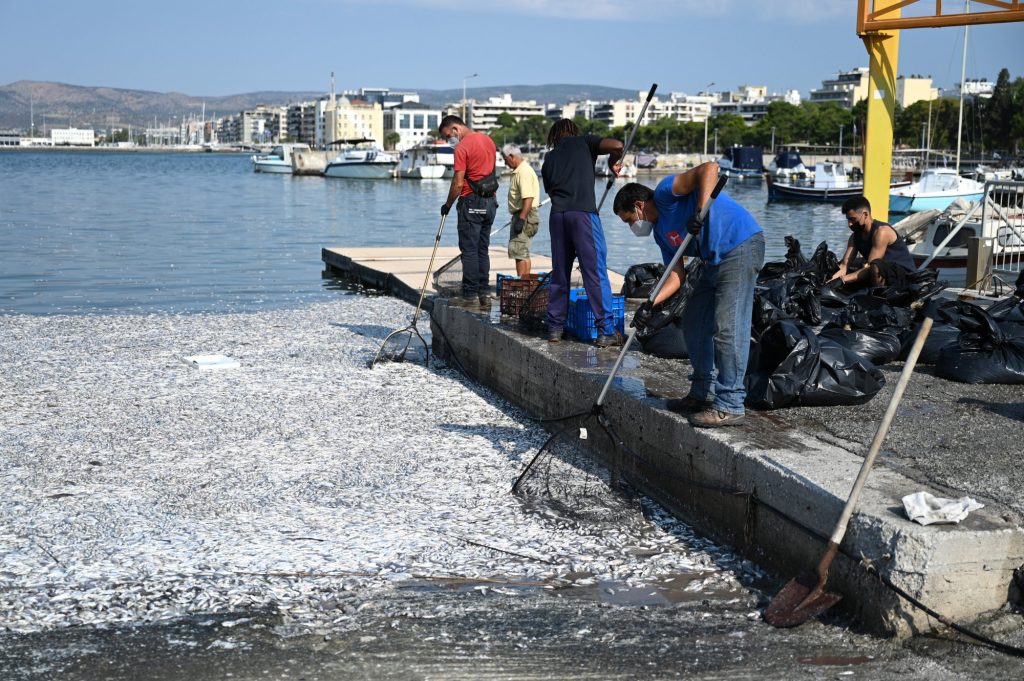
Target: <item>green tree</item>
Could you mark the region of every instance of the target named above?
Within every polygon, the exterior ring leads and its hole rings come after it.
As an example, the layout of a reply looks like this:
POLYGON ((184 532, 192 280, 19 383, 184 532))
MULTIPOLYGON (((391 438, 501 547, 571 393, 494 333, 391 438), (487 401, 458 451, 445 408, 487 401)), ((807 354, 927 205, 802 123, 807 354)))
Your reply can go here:
POLYGON ((384 134, 384 143, 385 149, 391 150, 395 149, 396 145, 401 141, 401 136, 397 131, 392 131, 384 134))
POLYGON ((514 116, 507 112, 501 112, 497 117, 496 122, 498 127, 507 128, 513 128, 516 126, 517 122, 514 116))
POLYGON ((1013 119, 1015 113, 1019 113, 1024 101, 1014 101, 1014 89, 1008 69, 1004 68, 999 72, 992 96, 982 105, 983 129, 989 147, 995 149, 1008 152, 1015 146, 1012 139, 1013 119))

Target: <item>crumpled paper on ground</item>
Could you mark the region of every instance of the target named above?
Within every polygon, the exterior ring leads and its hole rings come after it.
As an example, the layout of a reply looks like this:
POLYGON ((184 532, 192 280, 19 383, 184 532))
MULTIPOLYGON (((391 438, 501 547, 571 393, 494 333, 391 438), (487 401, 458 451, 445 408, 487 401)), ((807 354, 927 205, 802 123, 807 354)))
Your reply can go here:
POLYGON ((942 523, 957 523, 964 519, 970 512, 984 507, 984 505, 969 497, 965 496, 955 500, 936 497, 928 492, 919 492, 902 497, 902 501, 906 512, 909 519, 923 525, 942 523))

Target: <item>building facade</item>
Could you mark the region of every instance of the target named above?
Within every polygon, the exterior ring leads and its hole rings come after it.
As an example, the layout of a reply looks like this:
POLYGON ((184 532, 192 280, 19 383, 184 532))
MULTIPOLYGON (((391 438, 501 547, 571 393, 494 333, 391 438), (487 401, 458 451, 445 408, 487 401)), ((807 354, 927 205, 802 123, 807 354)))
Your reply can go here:
POLYGON ((823 80, 821 88, 812 89, 810 93, 810 101, 819 103, 834 102, 845 108, 850 109, 858 102, 867 98, 869 88, 868 84, 869 72, 868 67, 859 67, 851 71, 839 72, 835 78, 823 80))
POLYGON ((394 148, 399 151, 403 151, 427 142, 439 135, 438 129, 443 112, 439 109, 433 109, 415 102, 408 102, 390 107, 383 112, 383 124, 385 136, 392 132, 396 133, 401 137, 394 148))
POLYGON ((932 79, 928 77, 910 76, 899 76, 896 81, 896 100, 899 105, 905 108, 918 101, 930 101, 938 98, 938 89, 932 86, 932 79))
POLYGON ((514 101, 509 93, 498 97, 491 97, 485 102, 479 102, 472 100, 467 103, 466 123, 473 129, 480 132, 487 132, 498 127, 497 120, 499 114, 506 113, 512 116, 517 122, 533 116, 545 116, 545 105, 537 104, 534 100, 524 101, 514 101))
POLYGON ((343 140, 370 139, 382 146, 384 135, 383 108, 377 103, 368 103, 363 100, 351 100, 345 96, 335 100, 330 99, 317 101, 317 109, 315 145, 322 148, 343 140))
POLYGON ((51 143, 55 146, 95 146, 95 134, 94 130, 90 129, 64 128, 66 129, 54 128, 51 131, 51 143))

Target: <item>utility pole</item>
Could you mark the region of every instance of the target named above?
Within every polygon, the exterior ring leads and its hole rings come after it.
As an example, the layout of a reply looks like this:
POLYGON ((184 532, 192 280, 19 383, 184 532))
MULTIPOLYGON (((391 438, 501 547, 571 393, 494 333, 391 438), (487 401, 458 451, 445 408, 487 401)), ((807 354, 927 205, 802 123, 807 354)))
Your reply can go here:
POLYGON ((843 150, 843 131, 844 125, 841 124, 839 130, 839 154, 840 162, 842 162, 843 150))
MULTIPOLYGON (((708 122, 711 112, 711 105, 708 101, 708 109, 705 115, 704 136, 704 145, 703 154, 706 158, 708 149, 708 122)), ((705 87, 704 92, 705 96, 709 96, 709 88, 713 86, 715 82, 710 82, 705 87)))

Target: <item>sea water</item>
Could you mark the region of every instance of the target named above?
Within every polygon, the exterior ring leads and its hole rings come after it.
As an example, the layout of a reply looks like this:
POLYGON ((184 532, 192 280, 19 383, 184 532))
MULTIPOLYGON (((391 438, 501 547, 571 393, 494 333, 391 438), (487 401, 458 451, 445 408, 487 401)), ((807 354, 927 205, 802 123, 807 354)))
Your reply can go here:
MULTIPOLYGON (((322 247, 432 246, 449 180, 353 180, 254 173, 249 157, 241 154, 56 151, 0 152, 0 314, 105 314, 127 312, 223 312, 289 308, 338 296, 331 280, 323 278, 322 247)), ((849 232, 837 207, 822 204, 768 203, 764 183, 733 181, 727 188, 765 227, 768 259, 777 259, 785 252, 784 235, 800 238, 807 255, 824 238, 840 256, 849 232)), ((615 183, 601 213, 609 249, 608 267, 623 273, 631 264, 661 260, 652 239, 637 239, 610 210, 619 181, 615 183)), ((542 229, 534 241, 534 251, 547 256, 551 250, 546 228, 548 205, 541 208, 542 229)), ((502 179, 496 228, 508 221, 505 200, 509 180, 502 179)), ((456 225, 448 223, 441 245, 457 245, 456 225)), ((493 244, 507 243, 507 228, 494 236, 493 244)), ((638 180, 653 186, 662 176, 650 175, 638 180)), ((596 182, 597 197, 604 191, 606 180, 596 182)))

